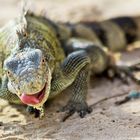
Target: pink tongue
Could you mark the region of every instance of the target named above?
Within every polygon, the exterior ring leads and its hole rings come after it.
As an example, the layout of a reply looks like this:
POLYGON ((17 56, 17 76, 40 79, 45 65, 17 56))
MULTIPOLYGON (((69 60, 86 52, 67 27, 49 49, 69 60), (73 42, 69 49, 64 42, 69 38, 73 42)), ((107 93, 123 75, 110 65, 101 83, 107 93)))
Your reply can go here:
POLYGON ((36 104, 40 103, 39 102, 39 98, 38 100, 35 96, 31 95, 27 95, 24 93, 23 93, 20 98, 23 103, 26 104, 33 104, 31 105, 36 104))

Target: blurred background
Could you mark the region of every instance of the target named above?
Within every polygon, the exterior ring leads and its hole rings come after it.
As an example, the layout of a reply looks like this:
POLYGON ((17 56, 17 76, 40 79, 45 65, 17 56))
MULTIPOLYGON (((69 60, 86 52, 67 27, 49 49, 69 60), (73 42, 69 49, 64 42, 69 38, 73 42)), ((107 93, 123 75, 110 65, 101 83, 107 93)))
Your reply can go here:
MULTIPOLYGON (((76 114, 71 117, 64 123, 61 122, 63 114, 59 113, 55 113, 58 109, 65 105, 65 100, 67 97, 67 93, 54 100, 51 105, 47 106, 46 116, 42 120, 36 119, 32 116, 26 113, 25 108, 20 106, 15 108, 13 106, 9 106, 7 103, 0 99, 0 140, 43 140, 48 138, 48 140, 64 140, 68 139, 77 140, 91 140, 95 139, 106 140, 113 140, 140 139, 140 100, 135 100, 126 104, 122 106, 116 107, 113 103, 120 98, 114 98, 96 106, 91 114, 86 116, 84 119, 80 119, 77 114, 76 114)), ((30 9, 36 13, 41 13, 45 15, 51 19, 56 21, 75 22, 80 21, 101 20, 113 17, 120 16, 129 15, 127 16, 136 15, 140 15, 140 0, 29 0, 31 4, 30 9)), ((136 84, 131 82, 129 85, 122 84, 121 80, 115 79, 114 81, 110 81, 105 78, 99 78, 99 80, 93 79, 96 82, 91 82, 91 87, 88 91, 88 103, 92 104, 103 98, 107 97, 111 95, 115 95, 119 94, 126 93, 133 89, 137 89, 136 84)), ((5 23, 19 15, 21 10, 21 0, 0 0, 0 26, 4 25, 5 23)), ((140 51, 135 50, 134 54, 132 52, 124 54, 125 61, 130 59, 135 60, 140 57, 140 51)))
MULTIPOLYGON (((30 7, 32 10, 38 13, 43 12, 41 13, 46 13, 47 16, 54 20, 59 21, 69 21, 74 22, 82 20, 99 20, 122 15, 140 15, 140 0, 28 0, 32 3, 30 7)), ((20 6, 21 8, 20 0, 0 0, 0 25, 2 25, 10 19, 17 16, 19 13, 20 6)))

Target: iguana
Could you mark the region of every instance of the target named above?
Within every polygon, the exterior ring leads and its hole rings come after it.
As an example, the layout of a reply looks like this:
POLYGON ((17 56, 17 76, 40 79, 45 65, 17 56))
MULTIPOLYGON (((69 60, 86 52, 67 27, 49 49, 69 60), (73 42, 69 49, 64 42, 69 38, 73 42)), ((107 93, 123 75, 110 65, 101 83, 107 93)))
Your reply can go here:
POLYGON ((62 108, 62 111, 66 111, 70 114, 77 112, 82 117, 91 112, 91 108, 87 105, 86 98, 88 87, 88 82, 91 75, 99 74, 110 68, 114 69, 116 73, 122 71, 127 74, 132 76, 131 72, 135 66, 131 67, 117 67, 114 61, 113 55, 109 52, 116 52, 125 50, 128 44, 140 39, 140 17, 122 17, 106 20, 99 22, 92 22, 66 23, 57 23, 45 17, 36 15, 32 13, 28 12, 18 17, 0 29, 0 55, 1 61, 0 68, 1 72, 0 89, 0 98, 7 100, 11 103, 22 104, 27 104, 29 112, 38 111, 41 118, 44 114, 44 105, 47 100, 55 97, 68 87, 71 87, 72 96, 66 106, 62 108))

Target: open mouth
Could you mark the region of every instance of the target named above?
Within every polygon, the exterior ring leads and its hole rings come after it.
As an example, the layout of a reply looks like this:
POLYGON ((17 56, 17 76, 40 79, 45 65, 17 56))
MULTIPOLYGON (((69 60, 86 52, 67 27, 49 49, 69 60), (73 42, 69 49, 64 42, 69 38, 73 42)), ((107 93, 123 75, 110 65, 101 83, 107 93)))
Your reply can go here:
POLYGON ((46 87, 47 84, 46 83, 42 90, 32 95, 27 95, 26 93, 22 93, 22 95, 20 97, 21 101, 25 104, 35 105, 41 103, 41 102, 45 95, 46 87))

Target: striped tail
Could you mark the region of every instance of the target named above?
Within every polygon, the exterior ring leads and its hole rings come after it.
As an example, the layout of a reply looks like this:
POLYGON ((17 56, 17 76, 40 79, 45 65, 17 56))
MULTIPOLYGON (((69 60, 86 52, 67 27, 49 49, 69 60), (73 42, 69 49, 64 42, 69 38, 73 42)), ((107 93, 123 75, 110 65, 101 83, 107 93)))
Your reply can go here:
POLYGON ((74 24, 72 24, 68 23, 64 25, 69 28, 71 38, 72 37, 78 37, 90 40, 96 43, 98 43, 108 47, 109 50, 114 51, 121 51, 126 49, 127 45, 135 41, 140 40, 140 17, 116 17, 118 18, 114 18, 106 20, 99 22, 81 22, 74 24))

